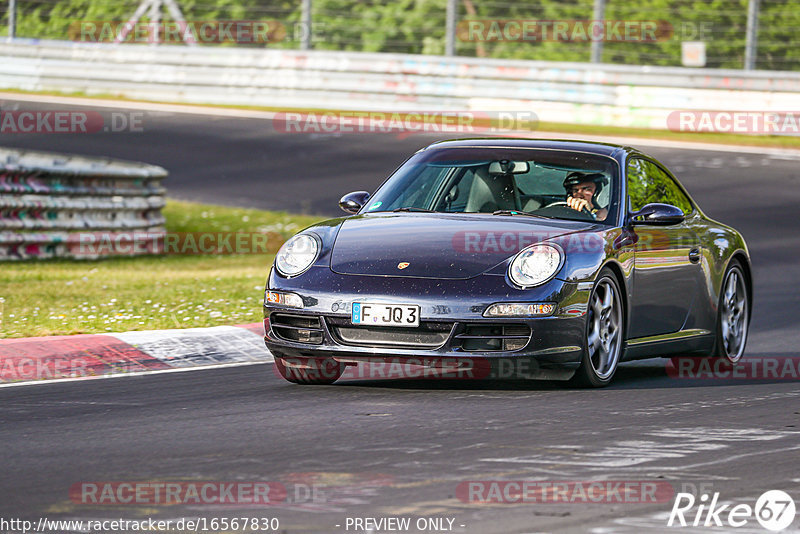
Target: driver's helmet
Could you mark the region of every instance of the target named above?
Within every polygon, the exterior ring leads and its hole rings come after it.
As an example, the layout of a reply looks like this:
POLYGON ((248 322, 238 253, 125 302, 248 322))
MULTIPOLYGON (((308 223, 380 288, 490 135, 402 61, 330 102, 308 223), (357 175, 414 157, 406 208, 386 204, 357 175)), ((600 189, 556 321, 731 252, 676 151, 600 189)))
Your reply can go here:
POLYGON ((596 185, 596 189, 592 198, 592 202, 596 208, 600 207, 597 202, 597 199, 604 186, 609 182, 603 173, 586 173, 578 171, 568 173, 563 183, 567 196, 571 195, 572 187, 585 182, 591 182, 596 185))

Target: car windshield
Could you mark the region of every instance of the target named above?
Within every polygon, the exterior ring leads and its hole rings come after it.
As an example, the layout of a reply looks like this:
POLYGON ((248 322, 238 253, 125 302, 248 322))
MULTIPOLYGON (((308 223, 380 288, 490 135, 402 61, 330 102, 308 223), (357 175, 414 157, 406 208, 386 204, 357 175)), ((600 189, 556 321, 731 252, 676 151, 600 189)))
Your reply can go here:
POLYGON ((370 200, 363 212, 404 211, 428 211, 452 213, 495 213, 499 215, 513 215, 517 212, 562 219, 612 221, 617 209, 618 165, 612 158, 588 153, 546 149, 458 147, 422 151, 411 158, 392 175, 370 200), (566 205, 568 189, 585 187, 584 178, 594 184, 594 193, 585 193, 592 210, 578 210, 566 205), (565 181, 569 176, 572 181, 565 185, 565 181))

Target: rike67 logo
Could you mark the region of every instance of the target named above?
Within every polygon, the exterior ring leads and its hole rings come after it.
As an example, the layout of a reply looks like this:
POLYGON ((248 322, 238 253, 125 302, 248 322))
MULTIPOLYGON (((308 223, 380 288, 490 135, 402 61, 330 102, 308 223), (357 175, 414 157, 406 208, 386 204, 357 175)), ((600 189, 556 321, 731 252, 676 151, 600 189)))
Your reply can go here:
POLYGON ((724 504, 719 503, 719 492, 715 492, 711 497, 704 493, 697 499, 692 493, 678 493, 675 498, 674 504, 667 523, 668 527, 728 527, 738 528, 746 526, 754 517, 764 529, 776 532, 786 529, 793 523, 796 513, 795 502, 786 492, 779 490, 770 490, 763 493, 756 501, 754 506, 744 503, 734 505, 730 503, 724 504))

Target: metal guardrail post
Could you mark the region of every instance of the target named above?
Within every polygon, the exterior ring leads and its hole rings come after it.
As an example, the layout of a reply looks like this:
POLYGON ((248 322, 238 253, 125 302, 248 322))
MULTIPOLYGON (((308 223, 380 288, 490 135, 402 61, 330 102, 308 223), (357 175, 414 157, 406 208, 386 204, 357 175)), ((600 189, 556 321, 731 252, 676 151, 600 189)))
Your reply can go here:
POLYGON ((446 16, 445 55, 448 56, 455 56, 456 27, 457 11, 457 0, 447 0, 446 16))
POLYGON ((301 50, 311 50, 311 38, 312 30, 311 32, 312 18, 312 0, 302 0, 301 13, 301 23, 302 37, 300 46, 301 50))
MULTIPOLYGON (((602 62, 603 45, 605 36, 604 35, 599 39, 593 39, 591 42, 591 46, 590 59, 591 63, 598 63, 602 62)), ((593 19, 595 21, 603 21, 605 16, 605 0, 594 0, 593 19)))
POLYGON ((135 255, 159 253, 163 250, 166 223, 161 211, 165 203, 161 182, 168 174, 162 167, 124 161, 0 148, 0 261, 52 258, 69 258, 92 259, 113 255, 135 255))
POLYGON ((9 40, 15 39, 16 27, 16 0, 9 0, 8 11, 9 9, 8 20, 8 36, 9 40))
POLYGON ((748 5, 745 52, 744 65, 744 70, 754 70, 757 56, 757 40, 758 24, 759 0, 749 0, 748 5))

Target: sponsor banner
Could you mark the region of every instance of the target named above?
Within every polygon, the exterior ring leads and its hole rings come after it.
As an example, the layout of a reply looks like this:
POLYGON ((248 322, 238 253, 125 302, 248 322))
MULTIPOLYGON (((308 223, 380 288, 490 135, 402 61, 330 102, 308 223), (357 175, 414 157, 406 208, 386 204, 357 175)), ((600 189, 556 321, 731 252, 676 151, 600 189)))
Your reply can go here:
POLYGON ((170 43, 179 44, 188 43, 211 44, 233 43, 238 44, 262 44, 283 41, 287 35, 287 30, 281 22, 273 20, 203 20, 195 21, 138 22, 124 21, 73 21, 67 30, 70 40, 81 42, 152 43, 170 43))
POLYGON ((668 22, 661 20, 550 20, 528 19, 477 19, 458 22, 456 33, 459 40, 466 42, 589 42, 594 41, 651 43, 669 40, 674 34, 673 26, 668 22))
POLYGON ((741 359, 735 364, 723 359, 684 356, 671 358, 666 367, 667 375, 677 379, 705 379, 728 380, 800 380, 800 356, 757 357, 741 359))
POLYGON ((116 111, 105 113, 89 110, 78 111, 52 110, 20 110, 0 111, 0 134, 83 134, 133 132, 144 132, 143 124, 144 112, 120 112, 116 111))
POLYGON ((291 134, 416 134, 425 133, 469 135, 510 130, 525 130, 532 131, 537 129, 539 120, 535 112, 529 111, 388 111, 327 111, 317 112, 288 111, 277 113, 272 121, 275 132, 291 134))
POLYGON ((471 504, 581 504, 604 503, 629 504, 663 503, 670 502, 675 493, 672 484, 662 481, 622 480, 587 481, 550 481, 528 480, 509 481, 505 480, 462 481, 456 488, 456 496, 460 501, 471 504))
POLYGON ((667 117, 667 126, 669 130, 676 132, 738 133, 743 134, 783 135, 795 136, 800 135, 800 111, 700 111, 684 110, 682 111, 672 111, 667 117))

